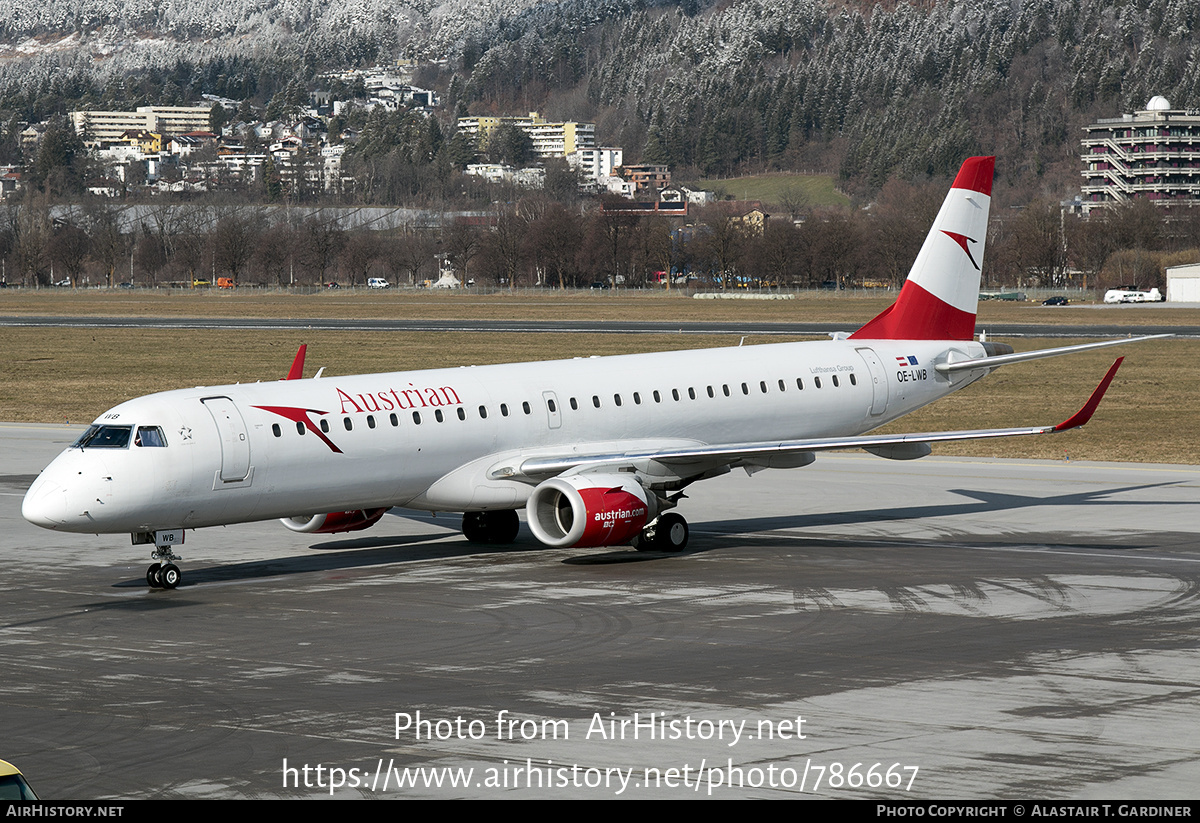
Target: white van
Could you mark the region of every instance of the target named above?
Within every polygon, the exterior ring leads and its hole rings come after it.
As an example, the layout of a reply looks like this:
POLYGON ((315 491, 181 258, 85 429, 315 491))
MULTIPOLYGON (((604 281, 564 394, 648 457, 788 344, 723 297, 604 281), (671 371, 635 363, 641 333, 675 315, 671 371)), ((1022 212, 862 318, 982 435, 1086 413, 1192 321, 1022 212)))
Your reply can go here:
POLYGON ((1120 288, 1107 291, 1104 297, 1104 303, 1129 303, 1160 302, 1164 299, 1157 288, 1152 288, 1148 291, 1128 288, 1120 288))
POLYGON ((385 278, 373 277, 368 279, 367 284, 369 288, 376 289, 383 289, 390 288, 390 283, 385 278))

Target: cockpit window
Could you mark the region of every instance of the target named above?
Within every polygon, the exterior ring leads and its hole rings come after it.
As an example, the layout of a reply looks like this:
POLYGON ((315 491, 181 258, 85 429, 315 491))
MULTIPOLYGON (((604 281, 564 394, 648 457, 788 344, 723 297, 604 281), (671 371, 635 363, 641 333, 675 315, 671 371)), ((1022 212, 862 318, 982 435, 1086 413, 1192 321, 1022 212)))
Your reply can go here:
POLYGON ((129 444, 133 426, 92 425, 84 433, 72 446, 80 448, 126 448, 129 444))
POLYGON ((156 426, 139 426, 137 432, 134 442, 135 446, 146 447, 166 447, 165 439, 161 428, 156 426))

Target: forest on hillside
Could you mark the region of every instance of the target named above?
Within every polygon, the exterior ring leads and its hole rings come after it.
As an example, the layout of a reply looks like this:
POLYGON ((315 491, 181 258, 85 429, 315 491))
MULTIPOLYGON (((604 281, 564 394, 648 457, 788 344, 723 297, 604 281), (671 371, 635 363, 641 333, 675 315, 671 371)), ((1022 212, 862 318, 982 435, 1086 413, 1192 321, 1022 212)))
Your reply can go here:
POLYGON ((595 121, 603 143, 624 146, 628 160, 668 163, 677 175, 718 176, 768 169, 835 170, 851 194, 870 195, 893 176, 914 180, 949 176, 965 155, 997 154, 1000 190, 1019 200, 1043 194, 1062 196, 1078 185, 1078 129, 1088 121, 1141 108, 1154 93, 1164 95, 1178 108, 1200 107, 1200 64, 1193 49, 1200 7, 1190 0, 946 0, 917 4, 788 0, 725 2, 629 0, 497 0, 491 3, 395 4, 372 2, 319 9, 290 0, 150 4, 71 0, 49 4, 17 0, 0 33, 0 116, 29 121, 82 105, 184 102, 206 92, 267 105, 277 95, 296 97, 321 70, 410 56, 424 62, 419 79, 446 95, 445 126, 457 115, 541 111, 553 118, 595 121))

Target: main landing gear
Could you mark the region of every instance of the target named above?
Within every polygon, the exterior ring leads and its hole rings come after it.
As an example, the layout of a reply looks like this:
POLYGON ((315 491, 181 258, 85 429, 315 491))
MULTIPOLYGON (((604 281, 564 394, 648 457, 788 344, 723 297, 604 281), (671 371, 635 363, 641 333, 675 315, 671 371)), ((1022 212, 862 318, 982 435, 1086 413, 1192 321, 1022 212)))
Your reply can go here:
POLYGON ((519 530, 520 522, 516 510, 491 510, 491 511, 464 512, 462 523, 462 531, 467 540, 473 543, 488 545, 508 545, 515 541, 519 530))
POLYGON ((668 512, 659 517, 636 537, 632 544, 637 551, 673 553, 682 551, 687 545, 689 537, 689 530, 687 522, 682 516, 674 512, 668 512))

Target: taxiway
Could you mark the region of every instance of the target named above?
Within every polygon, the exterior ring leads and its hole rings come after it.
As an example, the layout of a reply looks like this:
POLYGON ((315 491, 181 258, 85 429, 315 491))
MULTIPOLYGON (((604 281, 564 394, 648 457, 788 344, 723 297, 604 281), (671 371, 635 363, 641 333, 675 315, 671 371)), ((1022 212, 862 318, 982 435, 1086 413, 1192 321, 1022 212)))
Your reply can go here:
POLYGON ((0 615, 0 696, 5 726, 0 756, 17 764, 45 798, 550 797, 1192 798, 1200 765, 1194 731, 1200 723, 1200 556, 1196 543, 1200 467, 933 458, 900 464, 861 454, 829 454, 803 470, 732 474, 694 486, 680 509, 692 523, 692 543, 682 555, 646 555, 623 549, 542 549, 525 530, 510 549, 480 551, 457 534, 458 518, 396 511, 362 535, 305 538, 271 522, 187 533, 181 589, 149 591, 144 584, 145 552, 122 536, 56 535, 20 519, 21 495, 36 474, 80 429, 0 424, 0 551, 5 567, 0 615), (852 786, 871 766, 916 768, 910 788, 852 786))

